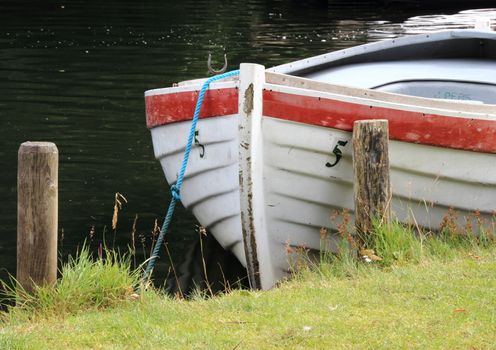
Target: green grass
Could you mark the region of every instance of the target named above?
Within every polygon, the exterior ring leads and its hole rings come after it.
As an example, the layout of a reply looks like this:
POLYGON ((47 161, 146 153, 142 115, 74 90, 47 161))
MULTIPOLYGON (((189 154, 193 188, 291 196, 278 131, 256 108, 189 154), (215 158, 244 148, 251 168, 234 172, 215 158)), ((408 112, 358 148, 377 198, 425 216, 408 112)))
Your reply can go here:
POLYGON ((407 262, 410 263, 418 263, 422 257, 424 247, 421 240, 415 234, 411 227, 403 227, 397 222, 392 222, 391 224, 385 225, 375 225, 376 229, 371 238, 371 246, 375 251, 375 253, 383 259, 381 263, 386 266, 392 265, 393 263, 402 264, 407 262))
MULTIPOLYGON (((447 237, 435 238, 428 236, 421 239, 397 224, 386 227, 378 227, 371 243, 376 253, 384 260, 368 264, 352 258, 344 243, 339 257, 324 255, 321 264, 301 270, 293 279, 268 292, 233 291, 229 294, 206 299, 200 296, 190 301, 169 298, 154 290, 145 291, 139 299, 130 298, 127 289, 138 281, 134 277, 119 284, 118 292, 109 293, 111 283, 105 282, 105 287, 99 285, 99 277, 93 284, 84 282, 87 297, 82 297, 74 292, 69 299, 80 298, 85 301, 63 309, 57 301, 4 314, 0 334, 0 349, 253 349, 496 349, 496 252, 493 245, 478 238, 468 238, 454 242, 447 237)), ((74 274, 64 275, 61 285, 66 277, 75 285, 82 283, 76 277, 86 273, 87 267, 72 266, 74 274)), ((129 275, 128 262, 119 266, 129 275)), ((104 264, 98 261, 92 264, 104 264)))
POLYGON ((58 280, 55 286, 36 286, 30 294, 14 282, 15 287, 4 286, 7 291, 6 298, 15 301, 16 307, 10 307, 7 319, 27 319, 39 317, 43 318, 74 313, 91 309, 100 309, 110 307, 134 296, 134 289, 139 283, 139 271, 131 271, 129 256, 123 256, 104 248, 100 253, 104 258, 93 259, 85 245, 75 259, 70 257, 68 262, 62 266, 61 272, 62 278, 58 280))

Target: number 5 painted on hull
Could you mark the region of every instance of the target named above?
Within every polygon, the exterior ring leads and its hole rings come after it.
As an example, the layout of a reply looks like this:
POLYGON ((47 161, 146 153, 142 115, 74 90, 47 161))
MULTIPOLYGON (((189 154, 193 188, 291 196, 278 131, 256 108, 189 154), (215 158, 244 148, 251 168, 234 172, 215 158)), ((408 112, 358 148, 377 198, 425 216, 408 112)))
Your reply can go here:
POLYGON ((340 160, 342 156, 342 152, 339 148, 339 146, 345 146, 348 142, 349 141, 339 140, 334 148, 332 152, 335 156, 336 157, 334 162, 332 163, 328 162, 325 164, 327 168, 328 167, 333 167, 337 165, 340 160))

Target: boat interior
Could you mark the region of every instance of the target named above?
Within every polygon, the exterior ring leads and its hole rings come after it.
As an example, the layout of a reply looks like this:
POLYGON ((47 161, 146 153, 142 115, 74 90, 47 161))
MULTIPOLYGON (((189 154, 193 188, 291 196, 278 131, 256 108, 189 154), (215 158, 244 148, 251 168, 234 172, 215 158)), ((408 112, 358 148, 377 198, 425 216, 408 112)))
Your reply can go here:
POLYGON ((496 33, 461 30, 449 32, 441 32, 422 36, 406 37, 358 46, 276 67, 270 70, 276 73, 288 74, 327 83, 420 97, 448 100, 461 100, 481 104, 496 104, 496 33))
POLYGON ((461 100, 468 102, 490 104, 496 104, 496 60, 480 59, 423 59, 421 60, 389 61, 383 62, 359 63, 323 69, 322 71, 314 72, 306 75, 305 78, 323 82, 362 88, 373 89, 380 91, 420 97, 440 99, 461 100))

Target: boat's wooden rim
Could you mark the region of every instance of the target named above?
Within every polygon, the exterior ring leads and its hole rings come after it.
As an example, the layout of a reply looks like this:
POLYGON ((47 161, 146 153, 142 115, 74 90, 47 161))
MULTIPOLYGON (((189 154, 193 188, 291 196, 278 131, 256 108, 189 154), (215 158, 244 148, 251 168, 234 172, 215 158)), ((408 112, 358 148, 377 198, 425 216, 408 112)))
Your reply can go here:
MULTIPOLYGON (((171 87, 163 88, 152 89, 145 92, 145 97, 158 95, 175 94, 185 92, 190 92, 194 91, 199 92, 203 83, 208 79, 206 78, 202 79, 197 79, 189 81, 178 83, 180 84, 171 87)), ((238 82, 238 77, 231 77, 224 80, 215 82, 210 84, 209 90, 222 89, 236 87, 238 82)))
POLYGON ((404 95, 368 89, 351 87, 342 85, 337 85, 279 73, 266 72, 266 83, 284 86, 345 96, 348 96, 387 103, 392 103, 400 105, 449 111, 456 111, 455 117, 460 112, 475 113, 488 116, 489 119, 496 120, 496 105, 486 104, 476 104, 460 100, 450 100, 434 99, 404 95))
MULTIPOLYGON (((465 101, 441 100, 410 96, 359 88, 336 85, 284 74, 266 72, 266 88, 297 94, 379 107, 453 117, 496 121, 496 105, 470 103, 465 101), (294 88, 291 92, 285 88, 294 88)), ((191 120, 200 88, 199 84, 179 87, 150 90, 145 96, 147 123, 149 128, 170 123, 191 120)), ((238 95, 237 86, 239 82, 231 81, 216 83, 207 91, 200 118, 237 114, 238 95)))

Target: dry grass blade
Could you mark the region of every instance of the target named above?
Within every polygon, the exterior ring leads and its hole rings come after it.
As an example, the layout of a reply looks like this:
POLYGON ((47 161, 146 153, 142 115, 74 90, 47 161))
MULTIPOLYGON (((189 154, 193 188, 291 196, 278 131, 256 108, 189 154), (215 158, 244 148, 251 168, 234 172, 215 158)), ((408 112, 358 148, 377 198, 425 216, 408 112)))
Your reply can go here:
POLYGON ((132 228, 131 237, 131 256, 132 254, 134 264, 133 267, 136 268, 136 251, 135 238, 137 230, 136 227, 137 225, 138 215, 136 214, 134 219, 132 228))
POLYGON ((208 278, 207 265, 205 259, 205 257, 203 247, 203 243, 202 236, 206 237, 207 236, 207 232, 204 226, 198 226, 198 230, 200 241, 200 249, 202 261, 203 270, 205 278, 205 281, 206 285, 211 297, 215 296, 214 295, 211 285, 208 278))
POLYGON ((122 202, 123 200, 126 204, 128 202, 126 198, 121 194, 118 192, 116 192, 115 195, 114 210, 112 220, 112 229, 115 230, 117 226, 118 218, 118 213, 121 208, 122 208, 122 202))

